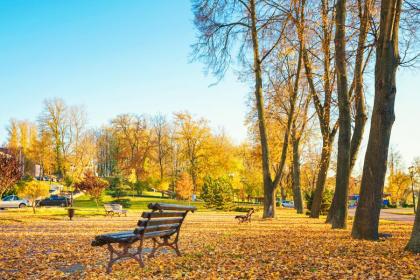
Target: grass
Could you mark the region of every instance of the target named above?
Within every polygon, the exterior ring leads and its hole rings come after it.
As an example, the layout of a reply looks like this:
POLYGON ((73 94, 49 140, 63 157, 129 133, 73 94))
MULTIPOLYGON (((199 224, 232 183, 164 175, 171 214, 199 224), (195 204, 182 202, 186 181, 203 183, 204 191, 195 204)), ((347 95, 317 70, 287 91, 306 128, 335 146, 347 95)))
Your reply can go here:
MULTIPOLYGON (((194 202, 184 201, 166 198, 156 197, 149 197, 129 196, 125 196, 120 199, 128 199, 131 205, 131 206, 127 208, 129 211, 136 210, 146 210, 149 203, 157 202, 164 203, 172 203, 184 205, 192 205, 197 207, 198 209, 203 210, 204 206, 203 202, 194 202)), ((97 208, 95 201, 91 199, 87 196, 83 195, 76 198, 74 202, 74 207, 78 208, 95 209, 97 208)), ((112 202, 117 199, 109 195, 103 195, 101 200, 99 204, 99 208, 103 209, 103 204, 112 202)))

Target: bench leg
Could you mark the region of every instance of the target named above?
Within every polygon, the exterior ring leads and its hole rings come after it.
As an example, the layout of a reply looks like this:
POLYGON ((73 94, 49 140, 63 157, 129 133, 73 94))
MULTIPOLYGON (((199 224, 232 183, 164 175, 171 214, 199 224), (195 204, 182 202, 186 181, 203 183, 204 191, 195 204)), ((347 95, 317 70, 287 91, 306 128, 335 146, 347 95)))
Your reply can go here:
POLYGON ((158 244, 160 243, 155 239, 157 238, 154 238, 152 239, 153 243, 153 247, 151 252, 148 257, 151 258, 153 258, 154 257, 156 252, 159 247, 158 244))
POLYGON ((169 243, 169 238, 163 238, 163 242, 160 242, 156 239, 158 238, 153 238, 153 247, 152 251, 149 256, 149 258, 153 258, 155 255, 155 254, 160 247, 166 247, 164 246, 170 247, 174 250, 177 255, 177 256, 181 256, 181 253, 178 246, 178 238, 176 237, 174 241, 170 242, 169 243))
POLYGON ((179 251, 178 242, 175 242, 173 247, 177 255, 177 256, 181 256, 181 252, 179 251))
POLYGON ((125 258, 132 258, 136 260, 139 263, 140 267, 144 267, 144 263, 141 255, 142 253, 143 242, 142 241, 136 252, 134 253, 130 253, 129 250, 131 248, 131 244, 119 244, 119 247, 123 247, 120 251, 114 248, 111 244, 107 244, 110 255, 109 261, 107 267, 107 273, 111 273, 113 264, 119 260, 125 258))

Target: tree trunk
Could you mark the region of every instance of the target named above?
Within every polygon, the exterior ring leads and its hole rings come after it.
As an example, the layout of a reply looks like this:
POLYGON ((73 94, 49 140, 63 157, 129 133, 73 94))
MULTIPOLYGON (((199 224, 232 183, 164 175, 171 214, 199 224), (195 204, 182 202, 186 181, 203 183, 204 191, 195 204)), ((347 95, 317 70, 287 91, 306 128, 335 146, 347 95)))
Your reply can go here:
POLYGON ((262 154, 262 164, 264 188, 264 207, 263 218, 275 218, 275 187, 273 184, 270 172, 269 155, 268 141, 266 129, 262 83, 262 76, 261 61, 259 55, 259 45, 258 41, 256 11, 255 0, 250 0, 251 24, 251 34, 253 47, 254 63, 255 87, 255 93, 256 105, 258 116, 258 122, 262 154))
POLYGON ((339 113, 339 125, 338 148, 337 163, 336 186, 335 192, 336 200, 335 210, 331 218, 332 228, 346 228, 347 224, 347 206, 349 182, 350 170, 350 154, 351 132, 351 123, 350 102, 348 94, 346 55, 345 26, 346 14, 346 0, 338 0, 336 6, 336 22, 335 45, 335 53, 337 80, 337 89, 339 113))
MULTIPOLYGON (((324 88, 329 93, 325 95, 324 105, 323 107, 320 100, 318 97, 315 85, 312 76, 312 68, 308 56, 308 50, 304 48, 302 56, 305 68, 306 76, 315 109, 318 116, 321 132, 323 139, 323 145, 321 155, 320 166, 318 171, 314 196, 312 203, 310 217, 313 218, 318 218, 320 214, 323 194, 330 162, 331 150, 337 127, 334 125, 333 129, 330 129, 330 111, 331 95, 329 89, 329 77, 324 77, 325 84, 324 88)), ((329 58, 329 46, 324 47, 325 56, 329 58)), ((325 72, 329 71, 329 63, 325 62, 324 66, 325 72)), ((325 15, 325 3, 323 0, 323 12, 325 15)))
MULTIPOLYGON (((417 211, 416 213, 415 220, 411 237, 405 249, 414 253, 420 253, 420 207, 417 207, 417 211)), ((417 205, 420 205, 420 196, 419 196, 417 205)))
POLYGON ((355 72, 354 70, 355 106, 356 113, 355 120, 355 124, 351 142, 350 161, 350 172, 354 167, 364 132, 365 125, 368 117, 363 89, 363 76, 365 65, 368 62, 369 56, 364 63, 365 44, 369 27, 369 21, 370 11, 372 7, 372 0, 365 0, 364 3, 363 12, 361 6, 359 9, 361 14, 360 17, 360 28, 357 51, 356 50, 355 72))
POLYGON ((300 156, 299 147, 300 139, 296 139, 296 138, 292 132, 292 141, 293 151, 292 180, 292 185, 294 204, 295 210, 296 208, 297 213, 302 214, 303 212, 303 201, 300 183, 300 156))
MULTIPOLYGON (((369 16, 372 0, 365 0, 363 9, 363 11, 359 0, 360 33, 359 31, 358 47, 356 53, 356 58, 354 76, 354 82, 355 108, 356 112, 354 128, 350 146, 350 161, 349 180, 357 158, 358 153, 361 143, 367 118, 367 113, 363 88, 364 57, 365 45, 366 38, 367 36, 369 16)), ((337 192, 335 192, 327 218, 326 223, 331 223, 332 218, 337 208, 337 192)))
POLYGON ((197 192, 197 179, 196 172, 194 171, 192 171, 191 174, 192 183, 193 187, 193 194, 196 194, 197 192))
POLYGON ((276 188, 272 187, 272 182, 270 185, 264 184, 264 203, 263 218, 274 218, 275 216, 276 202, 276 188))
POLYGON ((323 194, 328 171, 330 162, 332 143, 331 139, 327 139, 323 138, 323 146, 321 155, 320 166, 317 177, 316 186, 312 203, 310 217, 313 218, 319 218, 321 207, 323 194))
POLYGON ((359 239, 376 240, 379 236, 378 230, 379 222, 379 218, 382 200, 391 130, 395 119, 394 110, 394 106, 396 91, 396 71, 399 63, 398 44, 398 34, 401 5, 401 0, 382 0, 381 5, 381 9, 380 30, 376 48, 375 79, 375 96, 368 144, 366 152, 362 177, 360 198, 356 213, 352 231, 352 237, 359 239))

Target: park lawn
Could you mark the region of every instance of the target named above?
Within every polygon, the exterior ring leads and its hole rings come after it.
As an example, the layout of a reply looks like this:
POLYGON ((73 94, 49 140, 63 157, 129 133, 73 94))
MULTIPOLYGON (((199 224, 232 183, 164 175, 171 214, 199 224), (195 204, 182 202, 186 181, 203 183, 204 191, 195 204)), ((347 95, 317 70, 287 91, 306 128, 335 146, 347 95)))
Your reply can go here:
POLYGON ((0 212, 0 279, 166 279, 188 278, 193 279, 379 279, 420 279, 420 256, 407 253, 403 249, 408 240, 412 225, 407 223, 387 222, 381 224, 381 231, 393 234, 391 238, 375 242, 352 240, 350 236, 350 230, 331 230, 329 225, 325 224, 323 219, 318 220, 295 214, 293 210, 279 209, 277 218, 272 220, 261 220, 261 212, 257 212, 255 219, 249 224, 238 224, 234 219, 235 212, 208 212, 199 211, 189 214, 181 230, 180 245, 183 256, 179 258, 170 253, 162 254, 155 258, 146 260, 146 267, 142 269, 132 260, 114 265, 114 270, 109 276, 104 272, 108 254, 105 248, 91 247, 90 243, 94 236, 101 233, 133 229, 141 211, 130 211, 128 217, 78 216, 71 222, 65 217, 42 215, 30 215, 15 211, 0 212), (5 214, 9 215, 8 219, 1 219, 5 214))
MULTIPOLYGON (((177 200, 173 199, 150 196, 125 196, 120 198, 124 200, 129 200, 131 206, 126 209, 132 211, 143 210, 147 209, 148 204, 156 202, 167 203, 172 203, 186 205, 192 205, 196 207, 201 210, 205 210, 204 204, 201 202, 194 202, 177 200)), ((86 195, 78 196, 74 201, 74 207, 82 209, 84 208, 89 209, 95 209, 99 208, 103 213, 103 203, 110 203, 117 199, 109 195, 103 195, 99 203, 99 207, 97 207, 96 202, 86 195)))
MULTIPOLYGON (((36 219, 39 220, 45 219, 50 220, 60 220, 67 217, 67 208, 63 207, 37 207, 35 216, 31 207, 27 207, 23 209, 8 209, 0 212, 0 217, 4 220, 9 220, 24 221, 36 219)), ((214 211, 213 209, 209 209, 205 207, 203 202, 196 202, 184 201, 166 198, 161 198, 150 196, 145 197, 133 196, 125 196, 121 198, 130 201, 130 206, 124 209, 129 211, 127 213, 138 214, 148 209, 148 205, 151 203, 169 203, 185 205, 195 205, 200 212, 205 212, 214 211)), ((111 202, 116 199, 108 195, 103 195, 97 207, 96 202, 86 195, 83 195, 75 198, 73 208, 75 208, 75 213, 76 217, 105 216, 103 204, 111 202)), ((237 203, 234 205, 245 209, 252 207, 258 209, 262 207, 261 205, 242 203, 237 203)), ((218 211, 218 213, 224 213, 219 211, 218 211)))

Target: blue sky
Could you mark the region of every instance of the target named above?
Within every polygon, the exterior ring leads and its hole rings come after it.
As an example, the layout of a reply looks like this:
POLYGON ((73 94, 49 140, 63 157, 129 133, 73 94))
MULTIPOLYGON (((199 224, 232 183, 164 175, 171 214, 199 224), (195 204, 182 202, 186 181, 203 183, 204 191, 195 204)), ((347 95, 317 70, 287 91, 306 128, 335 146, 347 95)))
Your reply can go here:
MULTIPOLYGON (((170 115, 173 111, 188 110, 196 116, 208 118, 213 128, 224 127, 227 132, 237 143, 245 138, 247 132, 244 122, 249 85, 241 84, 231 72, 216 86, 209 87, 216 79, 203 74, 203 65, 196 62, 190 63, 191 46, 195 37, 189 0, 131 1, 90 0, 54 1, 0 0, 0 144, 6 140, 6 127, 10 118, 35 120, 42 109, 42 101, 47 98, 62 97, 67 103, 84 105, 89 115, 90 125, 97 126, 108 123, 111 118, 124 112, 154 114, 159 112, 170 115)), ((420 156, 420 131, 417 123, 420 118, 419 71, 400 70, 398 76, 398 89, 396 105, 397 117, 392 136, 392 143, 402 154, 408 164, 414 156, 420 156)))
POLYGON ((159 112, 170 115, 173 111, 188 110, 194 115, 208 118, 214 128, 223 126, 235 140, 241 140, 247 135, 243 122, 245 115, 248 86, 241 84, 230 74, 216 86, 208 87, 217 80, 203 74, 203 64, 190 62, 191 47, 195 37, 189 0, 145 1, 7 1, 1 0, 0 5, 0 142, 4 141, 6 132, 5 127, 11 117, 34 120, 42 108, 44 98, 61 97, 69 104, 83 104, 87 108, 91 125, 95 126, 107 123, 112 117, 125 112, 153 114, 159 112))

